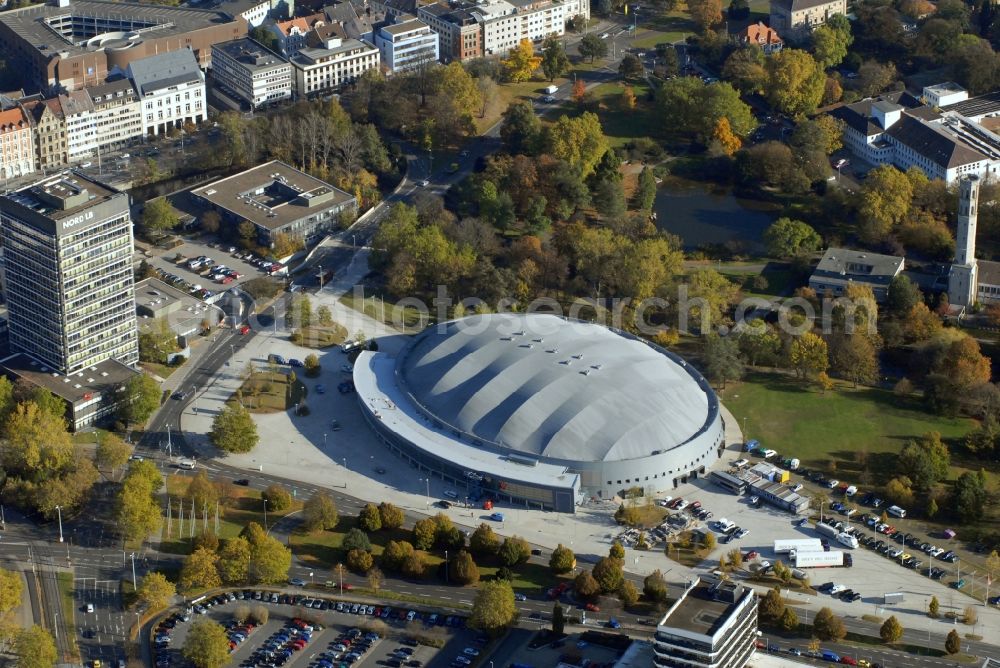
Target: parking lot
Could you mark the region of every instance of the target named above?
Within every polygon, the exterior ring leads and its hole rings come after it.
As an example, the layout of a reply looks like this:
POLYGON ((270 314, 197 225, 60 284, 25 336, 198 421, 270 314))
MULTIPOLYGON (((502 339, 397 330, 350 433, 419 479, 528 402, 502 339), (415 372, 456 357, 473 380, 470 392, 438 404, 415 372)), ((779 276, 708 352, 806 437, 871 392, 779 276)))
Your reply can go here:
POLYGON ((187 665, 180 652, 192 623, 204 617, 226 626, 231 652, 230 667, 251 668, 332 668, 388 666, 392 668, 454 667, 462 668, 474 662, 488 639, 477 632, 466 629, 464 617, 410 609, 342 601, 321 597, 241 590, 193 601, 190 607, 164 620, 151 634, 155 644, 154 661, 156 668, 180 668, 187 665), (249 621, 234 619, 237 611, 253 610, 261 606, 267 609, 268 620, 258 627, 249 621), (427 642, 444 645, 440 650, 427 642))
POLYGON ((178 288, 206 299, 214 294, 237 286, 253 278, 272 275, 266 261, 226 243, 202 243, 189 242, 162 254, 156 254, 146 260, 157 272, 161 279, 178 288), (180 262, 175 261, 178 255, 185 259, 180 262))

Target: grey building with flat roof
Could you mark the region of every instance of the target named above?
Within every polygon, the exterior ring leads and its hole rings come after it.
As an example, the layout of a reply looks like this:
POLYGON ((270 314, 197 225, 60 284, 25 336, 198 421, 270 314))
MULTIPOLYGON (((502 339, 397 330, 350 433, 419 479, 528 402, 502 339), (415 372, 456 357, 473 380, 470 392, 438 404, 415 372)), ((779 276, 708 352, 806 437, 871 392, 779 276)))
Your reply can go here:
POLYGON ((336 229, 341 213, 356 211, 357 203, 354 197, 348 193, 279 161, 275 160, 190 190, 193 200, 218 212, 227 224, 237 225, 246 219, 256 227, 258 244, 265 247, 271 247, 277 234, 282 233, 300 239, 308 245, 319 240, 326 234, 336 229))
POLYGON ((757 602, 754 590, 734 581, 696 577, 667 612, 657 627, 654 637, 654 666, 665 668, 744 668, 754 653, 757 629, 757 602))
POLYGON ((0 197, 0 235, 4 250, 4 282, 9 311, 10 344, 12 351, 28 353, 57 373, 70 374, 112 358, 130 367, 139 361, 132 262, 133 238, 128 196, 68 169, 0 197))
POLYGON ((213 45, 212 68, 213 82, 227 92, 248 104, 251 110, 270 104, 292 98, 292 68, 289 62, 252 39, 244 38, 213 45))

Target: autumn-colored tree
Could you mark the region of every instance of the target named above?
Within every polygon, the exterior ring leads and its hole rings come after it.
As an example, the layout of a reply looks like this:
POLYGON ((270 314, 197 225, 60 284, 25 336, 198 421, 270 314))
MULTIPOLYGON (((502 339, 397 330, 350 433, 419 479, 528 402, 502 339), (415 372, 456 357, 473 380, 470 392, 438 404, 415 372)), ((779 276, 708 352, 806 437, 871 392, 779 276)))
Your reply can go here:
POLYGON ((789 366, 795 369, 799 377, 804 378, 811 377, 821 372, 826 371, 829 366, 827 344, 822 338, 811 332, 806 332, 793 340, 789 348, 789 366))
POLYGON ((503 62, 504 71, 509 81, 516 83, 528 80, 538 68, 542 62, 542 58, 534 55, 532 42, 527 39, 522 39, 517 46, 510 50, 508 57, 503 62))
POLYGON ((807 114, 815 110, 821 102, 825 86, 826 76, 821 66, 808 52, 795 49, 784 49, 767 59, 765 66, 768 76, 768 97, 772 106, 786 113, 793 115, 807 114))
POLYGON ((899 224, 910 210, 913 197, 913 184, 906 174, 891 165, 880 165, 869 172, 862 189, 859 213, 862 220, 861 235, 867 242, 876 242, 884 240, 895 226, 899 224))
POLYGON ((574 81, 572 89, 572 98, 576 104, 582 104, 586 94, 586 87, 582 79, 578 79, 574 81))
POLYGON ((728 156, 732 156, 742 147, 742 141, 733 132, 728 118, 724 116, 716 121, 712 134, 713 145, 723 154, 728 156))
POLYGON ((713 26, 722 21, 722 4, 721 0, 688 0, 688 8, 692 21, 701 28, 702 32, 706 32, 713 26))
POLYGON ((622 93, 622 108, 629 112, 635 111, 636 103, 636 97, 632 86, 625 86, 622 93))

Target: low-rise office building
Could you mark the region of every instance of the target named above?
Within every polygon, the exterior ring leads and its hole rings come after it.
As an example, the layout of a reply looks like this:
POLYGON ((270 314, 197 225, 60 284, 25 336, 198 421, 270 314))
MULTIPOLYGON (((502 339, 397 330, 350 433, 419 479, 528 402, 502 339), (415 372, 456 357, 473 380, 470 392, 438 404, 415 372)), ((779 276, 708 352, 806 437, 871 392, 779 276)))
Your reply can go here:
POLYGON ((32 356, 18 353, 0 360, 0 373, 15 381, 19 380, 47 390, 62 400, 66 406, 66 417, 69 429, 78 431, 86 427, 113 422, 119 412, 123 388, 130 379, 141 373, 118 361, 109 359, 67 375, 56 372, 32 356))
POLYGON ((115 150, 129 145, 142 138, 143 128, 140 103, 131 82, 126 79, 120 79, 84 89, 92 106, 91 118, 93 126, 93 142, 96 148, 102 150, 115 150))
POLYGON ((438 42, 439 38, 437 33, 421 20, 410 17, 401 21, 380 26, 374 32, 374 42, 380 53, 382 64, 388 72, 399 72, 411 69, 425 63, 437 61, 439 57, 438 42))
POLYGON ((379 51, 374 46, 362 41, 337 37, 327 37, 320 47, 304 47, 290 60, 294 71, 296 94, 301 97, 320 95, 335 91, 345 84, 353 82, 365 72, 379 68, 379 51))
POLYGON ((810 277, 808 284, 819 296, 828 296, 838 297, 843 295, 848 284, 853 283, 870 286, 877 302, 886 300, 890 282, 903 271, 905 262, 903 257, 885 255, 876 253, 839 248, 828 248, 823 257, 810 277))
POLYGON ((211 326, 215 326, 221 319, 222 314, 218 307, 208 304, 189 293, 179 290, 157 278, 146 278, 136 283, 135 289, 138 324, 140 332, 147 332, 163 323, 178 336, 190 336, 202 330, 205 320, 211 326))
POLYGON ((195 201, 218 212, 226 224, 236 225, 247 220, 256 227, 258 245, 271 248, 278 233, 302 240, 307 245, 315 242, 336 228, 341 215, 356 210, 357 202, 353 196, 325 182, 308 175, 280 161, 272 161, 194 189, 189 193, 195 201))
POLYGON ((700 579, 696 578, 667 612, 657 627, 654 638, 654 665, 663 668, 744 668, 755 651, 757 627, 757 600, 753 589, 731 580, 700 579))
POLYGON ((212 72, 214 83, 230 94, 247 103, 251 110, 270 104, 289 99, 292 95, 292 67, 286 60, 250 38, 244 38, 213 45, 213 65, 212 72))

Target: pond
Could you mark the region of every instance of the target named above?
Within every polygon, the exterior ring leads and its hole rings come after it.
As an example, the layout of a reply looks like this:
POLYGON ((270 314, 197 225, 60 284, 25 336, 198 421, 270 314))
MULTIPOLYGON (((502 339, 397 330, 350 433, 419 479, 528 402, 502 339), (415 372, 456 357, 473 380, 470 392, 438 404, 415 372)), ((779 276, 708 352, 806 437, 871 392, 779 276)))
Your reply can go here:
POLYGON ((763 232, 778 216, 780 209, 777 205, 738 197, 733 194, 731 189, 708 183, 668 176, 659 187, 654 206, 658 229, 680 236, 684 249, 689 250, 712 245, 726 245, 732 249, 734 242, 743 250, 759 253, 764 250, 762 239, 763 232))

